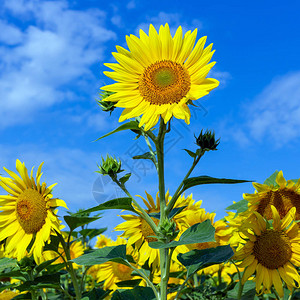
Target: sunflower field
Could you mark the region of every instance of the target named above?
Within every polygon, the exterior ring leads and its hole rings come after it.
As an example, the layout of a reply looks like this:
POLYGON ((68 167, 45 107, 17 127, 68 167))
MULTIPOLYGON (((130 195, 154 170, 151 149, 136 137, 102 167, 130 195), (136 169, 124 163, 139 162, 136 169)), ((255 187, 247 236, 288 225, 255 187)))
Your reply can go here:
POLYGON ((300 233, 298 223, 300 216, 300 180, 285 180, 282 171, 276 171, 262 183, 253 183, 254 193, 243 193, 243 199, 227 207, 224 217, 217 221, 215 213, 206 211, 201 201, 194 199, 188 189, 206 184, 242 184, 250 180, 211 177, 192 173, 194 169, 207 154, 216 151, 220 142, 213 131, 202 129, 195 137, 195 149, 185 149, 186 161, 190 164, 175 192, 171 195, 164 175, 165 157, 165 137, 171 132, 173 118, 180 119, 187 124, 192 123, 190 108, 194 101, 205 96, 219 85, 218 80, 206 77, 216 62, 210 62, 214 53, 211 44, 205 47, 206 37, 197 38, 197 29, 184 34, 180 26, 173 37, 167 23, 157 30, 150 24, 148 33, 139 30, 139 37, 132 35, 126 37, 128 50, 118 45, 113 55, 117 62, 104 64, 112 70, 103 73, 116 82, 102 87, 98 103, 102 111, 112 113, 114 109, 123 108, 119 121, 123 123, 116 129, 99 138, 99 143, 105 143, 105 137, 126 130, 134 133, 137 139, 144 139, 149 151, 133 158, 150 160, 157 172, 157 193, 133 196, 134 191, 128 191, 126 184, 132 175, 122 168, 122 161, 111 155, 103 156, 97 172, 108 177, 125 193, 126 197, 111 199, 94 207, 60 216, 58 210, 62 207, 68 209, 68 203, 55 197, 55 184, 47 185, 42 178, 42 162, 35 173, 33 167, 29 173, 24 162, 16 159, 16 172, 5 168, 0 177, 0 184, 4 192, 0 197, 0 299, 83 299, 142 300, 237 299, 300 299, 300 233), (92 223, 100 218, 103 210, 122 210, 121 216, 124 221, 114 228, 120 234, 115 241, 105 234, 105 228, 94 228, 92 223))

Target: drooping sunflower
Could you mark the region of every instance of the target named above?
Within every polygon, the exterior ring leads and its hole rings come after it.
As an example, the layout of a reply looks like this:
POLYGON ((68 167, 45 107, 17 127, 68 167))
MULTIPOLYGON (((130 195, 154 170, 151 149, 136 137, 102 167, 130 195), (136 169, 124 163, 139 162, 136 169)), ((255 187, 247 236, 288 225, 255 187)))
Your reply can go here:
POLYGON ((47 187, 45 182, 41 183, 41 170, 43 163, 38 167, 36 178, 33 177, 33 167, 29 178, 25 164, 17 160, 16 163, 16 168, 20 176, 13 172, 5 168, 3 169, 12 177, 0 177, 0 186, 10 194, 8 195, 0 195, 0 241, 5 240, 5 252, 7 256, 16 257, 19 261, 26 255, 28 246, 33 242, 29 255, 33 255, 36 262, 38 263, 42 257, 42 253, 44 245, 49 239, 51 233, 55 235, 55 230, 60 233, 60 222, 54 210, 57 206, 67 207, 63 200, 52 198, 52 189, 56 184, 47 187))
POLYGON ((294 221, 296 210, 294 206, 286 215, 282 220, 275 206, 271 205, 272 217, 273 222, 271 223, 260 214, 254 211, 256 219, 242 225, 241 230, 248 239, 242 247, 235 253, 235 258, 242 261, 239 267, 244 267, 245 271, 242 278, 242 284, 244 284, 252 274, 256 273, 256 290, 258 294, 260 291, 269 293, 273 284, 280 297, 283 297, 283 280, 291 292, 295 286, 295 282, 299 285, 300 281, 300 277, 295 267, 300 267, 300 235, 298 226, 294 221))
MULTIPOLYGON (((148 265, 154 269, 159 268, 159 249, 154 249, 149 246, 149 243, 158 240, 151 236, 155 235, 153 231, 149 225, 144 219, 139 216, 133 215, 121 215, 122 218, 127 220, 115 227, 115 231, 125 231, 121 236, 128 238, 128 244, 130 245, 135 244, 140 254, 139 264, 144 265, 148 261, 148 265)), ((160 202, 159 197, 157 192, 156 197, 156 204, 151 195, 146 192, 147 200, 140 196, 147 208, 146 211, 148 214, 153 213, 158 213, 160 210, 160 202)), ((195 204, 195 200, 192 199, 192 194, 186 198, 184 196, 180 196, 174 207, 188 206, 182 211, 186 211, 189 207, 190 210, 196 211, 196 208, 200 208, 201 202, 195 204)), ((173 218, 179 230, 181 230, 182 224, 183 223, 182 219, 183 217, 181 212, 173 218)), ((170 201, 171 197, 167 191, 165 198, 167 203, 170 201)), ((159 219, 152 217, 152 219, 156 225, 159 223, 159 219)), ((136 206, 135 208, 137 211, 138 209, 136 206)))
MULTIPOLYGON (((100 265, 99 266, 97 276, 99 281, 97 282, 104 281, 103 287, 105 290, 110 289, 115 290, 119 288, 117 285, 118 282, 132 280, 136 279, 140 279, 140 277, 134 276, 131 275, 133 269, 126 265, 111 261, 109 261, 100 265)), ((126 254, 132 256, 132 257, 136 263, 139 257, 139 253, 132 246, 127 244, 127 240, 119 237, 118 236, 117 241, 111 243, 110 246, 122 245, 126 244, 126 254)), ((137 265, 134 266, 137 267, 137 265)))
POLYGON ((119 122, 142 115, 139 126, 145 125, 145 130, 149 130, 157 123, 160 115, 166 124, 172 116, 179 119, 183 119, 189 125, 190 111, 187 104, 189 100, 196 100, 206 95, 220 84, 215 78, 205 78, 216 62, 209 63, 214 52, 211 44, 204 49, 206 37, 202 37, 195 45, 197 30, 189 31, 183 36, 182 30, 179 26, 173 38, 170 33, 169 24, 160 25, 159 33, 155 30, 154 26, 150 24, 148 36, 144 31, 140 30, 140 37, 132 35, 126 37, 129 51, 120 46, 116 46, 117 52, 112 53, 118 63, 107 63, 106 66, 114 71, 103 73, 118 83, 104 86, 100 89, 115 93, 103 100, 116 102, 115 106, 125 108, 120 117, 119 122))
POLYGON ((272 218, 271 204, 275 206, 281 218, 283 218, 292 207, 296 207, 296 212, 295 219, 300 221, 300 179, 297 183, 292 180, 286 181, 283 175, 282 171, 278 171, 276 178, 276 184, 267 184, 253 183, 253 185, 256 190, 254 194, 250 194, 246 193, 242 195, 249 203, 249 208, 246 213, 250 214, 255 211, 266 217, 268 219, 272 218))

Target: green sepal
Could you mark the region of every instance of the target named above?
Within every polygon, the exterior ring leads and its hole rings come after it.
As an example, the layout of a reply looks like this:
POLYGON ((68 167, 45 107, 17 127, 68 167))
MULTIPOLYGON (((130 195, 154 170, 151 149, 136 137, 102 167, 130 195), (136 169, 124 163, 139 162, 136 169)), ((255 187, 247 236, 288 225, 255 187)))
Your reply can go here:
POLYGON ((183 264, 187 269, 187 276, 190 277, 195 273, 203 268, 207 267, 214 264, 219 264, 224 262, 230 259, 234 255, 233 251, 229 245, 224 246, 219 246, 215 248, 211 248, 200 250, 196 249, 183 254, 181 252, 177 257, 181 264, 183 264))
POLYGON ((230 179, 220 178, 216 178, 203 175, 205 176, 192 177, 184 180, 183 183, 183 187, 181 191, 181 193, 186 190, 190 188, 198 185, 207 184, 234 184, 239 183, 252 182, 248 180, 230 179))
POLYGON ((248 204, 249 202, 245 199, 243 199, 227 207, 226 210, 236 210, 236 212, 237 214, 245 211, 248 209, 248 204))
POLYGON ((128 173, 126 174, 122 177, 119 179, 119 182, 123 185, 128 181, 131 175, 131 173, 128 173))
POLYGON ((161 241, 156 241, 148 243, 150 247, 156 249, 166 248, 170 248, 182 245, 193 244, 197 241, 197 243, 211 242, 215 241, 214 235, 215 233, 215 229, 212 225, 210 220, 206 220, 205 222, 199 223, 193 225, 183 232, 178 241, 172 241, 168 243, 165 243, 161 241))
POLYGON ((276 181, 276 178, 279 172, 279 171, 276 170, 275 172, 264 181, 264 184, 271 186, 278 187, 278 185, 276 181))
POLYGON ((132 205, 132 199, 129 197, 125 197, 121 198, 117 198, 112 200, 107 201, 104 203, 89 209, 85 210, 82 212, 80 213, 89 213, 93 212, 98 211, 109 209, 119 209, 126 210, 134 212, 136 212, 132 205))
MULTIPOLYGON (((181 207, 177 207, 172 209, 168 216, 169 219, 171 219, 176 215, 178 214, 188 206, 183 206, 181 207)), ((149 213, 149 216, 152 217, 157 218, 155 219, 160 219, 160 213, 149 213)))

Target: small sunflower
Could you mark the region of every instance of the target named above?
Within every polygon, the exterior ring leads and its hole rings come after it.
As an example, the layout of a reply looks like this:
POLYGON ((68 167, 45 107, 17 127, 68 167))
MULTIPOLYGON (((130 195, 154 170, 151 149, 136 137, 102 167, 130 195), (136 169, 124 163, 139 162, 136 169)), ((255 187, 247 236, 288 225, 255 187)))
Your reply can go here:
POLYGON ((97 236, 97 240, 95 246, 97 248, 101 248, 111 245, 113 242, 114 241, 110 238, 102 234, 99 236, 97 236))
POLYGON ((120 117, 119 122, 142 115, 139 126, 145 125, 145 130, 149 130, 157 123, 160 115, 166 124, 172 116, 179 119, 183 119, 189 125, 190 111, 187 104, 189 100, 196 100, 208 94, 213 89, 217 87, 220 83, 215 79, 205 77, 216 62, 210 62, 214 52, 211 44, 204 49, 206 37, 202 37, 195 45, 197 30, 189 31, 183 36, 182 30, 179 26, 173 38, 170 32, 169 25, 161 26, 158 33, 151 23, 148 36, 144 31, 140 30, 140 38, 133 35, 125 37, 130 51, 116 45, 117 52, 112 53, 118 63, 110 63, 104 64, 115 72, 105 72, 103 74, 118 82, 104 87, 100 89, 115 93, 104 99, 104 101, 118 102, 114 106, 125 108, 120 117))
POLYGON ((286 181, 283 175, 282 171, 278 171, 276 178, 276 184, 265 184, 253 183, 253 185, 256 190, 254 194, 250 194, 246 193, 243 196, 249 203, 248 213, 251 213, 255 211, 264 216, 268 219, 272 218, 271 204, 275 206, 281 218, 283 218, 292 207, 296 207, 296 212, 295 219, 300 221, 300 180, 296 183, 291 180, 286 181))
POLYGON ((243 261, 238 267, 244 267, 245 271, 242 278, 242 284, 244 284, 252 274, 256 273, 256 290, 258 294, 262 288, 262 292, 269 292, 272 284, 281 298, 283 295, 283 280, 291 292, 295 286, 295 281, 299 286, 300 278, 296 268, 300 266, 300 235, 298 226, 294 221, 296 209, 292 208, 282 220, 277 210, 272 204, 271 206, 272 216, 273 221, 272 224, 259 213, 254 212, 256 219, 242 225, 241 230, 248 239, 244 245, 235 253, 235 258, 243 261))
POLYGON ((53 198, 51 193, 55 183, 47 188, 46 183, 40 183, 42 172, 41 174, 42 163, 37 170, 36 179, 33 176, 33 167, 29 178, 25 164, 17 160, 16 163, 16 168, 20 176, 13 172, 5 168, 3 169, 12 177, 0 177, 0 186, 10 194, 8 195, 0 195, 0 241, 5 240, 5 251, 7 256, 16 257, 19 261, 25 256, 28 246, 33 242, 29 255, 33 255, 36 262, 38 263, 42 257, 43 248, 46 242, 49 241, 51 233, 55 235, 55 231, 60 232, 60 223, 53 208, 60 206, 67 208, 65 202, 59 199, 53 198))
MULTIPOLYGON (((133 269, 126 265, 119 263, 110 261, 99 265, 97 277, 99 282, 104 281, 103 287, 105 290, 110 289, 115 290, 119 288, 117 285, 118 282, 131 280, 136 279, 140 279, 140 277, 134 276, 131 275, 133 269)), ((116 242, 111 242, 110 246, 122 245, 126 244, 126 254, 132 256, 132 257, 136 263, 138 260, 138 253, 132 246, 128 245, 127 240, 122 238, 118 237, 116 242)))
MULTIPOLYGON (((149 243, 158 240, 153 237, 150 237, 155 235, 153 231, 149 225, 144 219, 139 216, 133 215, 122 215, 121 217, 127 221, 124 222, 115 227, 115 231, 125 231, 121 236, 128 238, 128 244, 130 245, 135 244, 140 254, 139 264, 144 265, 148 261, 149 266, 152 266, 153 269, 159 268, 159 249, 154 249, 149 246, 149 243)), ((139 196, 147 207, 146 211, 148 214, 152 213, 156 213, 160 212, 160 202, 159 197, 157 192, 156 197, 156 204, 151 195, 146 192, 147 200, 140 196, 139 196)), ((179 197, 174 207, 178 207, 187 206, 183 211, 183 212, 189 209, 195 211, 201 206, 201 202, 194 204, 195 200, 192 199, 192 194, 186 198, 183 196, 179 197)), ((178 227, 179 230, 181 230, 183 216, 181 212, 173 218, 178 227)), ((170 201, 171 197, 167 191, 166 196, 166 200, 167 204, 170 201)), ((152 217, 152 219, 156 225, 159 223, 159 219, 152 217)), ((136 206, 135 208, 137 211, 138 209, 136 206)))

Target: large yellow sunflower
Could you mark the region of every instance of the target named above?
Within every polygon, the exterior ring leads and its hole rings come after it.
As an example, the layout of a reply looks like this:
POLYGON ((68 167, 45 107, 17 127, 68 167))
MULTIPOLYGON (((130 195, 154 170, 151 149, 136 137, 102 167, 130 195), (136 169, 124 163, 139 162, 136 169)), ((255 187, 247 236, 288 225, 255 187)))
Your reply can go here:
POLYGON ((253 185, 256 190, 254 194, 243 194, 244 199, 246 199, 249 203, 249 208, 246 214, 251 213, 255 211, 266 217, 268 219, 272 218, 271 204, 275 206, 281 218, 283 218, 292 207, 296 207, 296 212, 295 219, 300 221, 300 180, 296 183, 291 180, 286 181, 283 175, 282 171, 277 173, 276 180, 277 184, 273 185, 254 183, 253 185))
POLYGON ((254 212, 256 218, 250 222, 242 224, 241 230, 248 238, 243 246, 235 253, 235 258, 243 261, 238 267, 244 267, 245 271, 242 278, 242 284, 244 284, 252 274, 256 273, 256 290, 258 294, 260 291, 269 293, 272 285, 274 286, 280 297, 283 297, 283 286, 282 279, 286 284, 288 289, 292 291, 295 286, 295 282, 299 285, 300 277, 295 267, 300 267, 300 235, 298 226, 294 221, 296 209, 293 207, 282 220, 277 210, 272 204, 271 208, 273 221, 272 224, 267 219, 263 218, 261 214, 254 212))
POLYGON ((220 84, 216 79, 206 78, 209 71, 214 66, 215 62, 209 63, 214 52, 211 44, 204 49, 206 37, 202 37, 195 45, 197 30, 189 31, 183 36, 181 26, 177 30, 173 38, 170 33, 169 24, 164 26, 160 26, 158 34, 153 25, 150 25, 148 35, 140 29, 140 38, 133 35, 125 36, 129 51, 116 45, 117 52, 112 53, 118 63, 106 63, 107 67, 111 68, 114 72, 104 72, 105 75, 119 82, 100 88, 115 93, 103 100, 117 102, 114 106, 125 108, 120 117, 119 122, 142 115, 139 126, 145 125, 145 130, 152 128, 157 122, 161 115, 166 124, 172 116, 183 120, 189 125, 190 111, 187 104, 188 100, 196 100, 206 95, 220 84))
MULTIPOLYGON (((115 262, 109 261, 100 265, 97 273, 98 281, 104 281, 103 287, 106 291, 106 289, 110 289, 114 290, 118 289, 117 283, 119 282, 137 279, 140 279, 140 277, 131 275, 133 269, 126 265, 115 262)), ((126 244, 126 254, 131 256, 137 263, 139 254, 133 247, 127 244, 127 240, 122 238, 118 237, 116 242, 111 242, 110 246, 122 245, 126 244)), ((137 265, 134 266, 137 267, 137 265)))
MULTIPOLYGON (((159 268, 159 249, 154 249, 149 246, 149 242, 158 240, 151 236, 155 235, 153 231, 146 221, 139 216, 133 215, 122 215, 121 217, 127 221, 124 222, 115 227, 115 231, 125 231, 121 236, 128 238, 128 244, 130 245, 135 244, 140 253, 140 257, 139 264, 144 265, 148 261, 148 265, 154 269, 159 268)), ((147 207, 146 211, 148 214, 152 213, 156 213, 160 212, 160 202, 159 197, 157 192, 156 197, 156 204, 151 195, 146 192, 147 200, 140 196, 139 196, 147 207)), ((180 196, 177 201, 174 207, 178 207, 187 206, 183 211, 191 210, 196 212, 196 209, 200 207, 201 202, 194 204, 195 200, 192 199, 192 194, 186 198, 184 196, 180 196)), ((181 231, 182 226, 183 222, 182 220, 183 216, 181 212, 173 218, 176 223, 179 230, 181 231)), ((171 197, 167 191, 166 196, 166 200, 167 204, 170 201, 171 197)), ((157 224, 159 223, 159 219, 152 217, 152 220, 157 224)), ((137 211, 138 209, 136 206, 135 208, 137 211)))
POLYGON ((54 185, 47 187, 45 182, 40 183, 42 173, 41 170, 43 163, 39 166, 35 180, 33 176, 33 167, 29 178, 25 164, 17 160, 16 163, 16 168, 20 176, 13 172, 5 168, 3 169, 12 177, 0 177, 0 186, 7 191, 10 195, 0 195, 0 241, 5 240, 5 251, 7 256, 15 257, 19 260, 25 256, 28 246, 33 242, 29 255, 33 255, 36 262, 38 263, 42 257, 42 253, 44 245, 49 239, 51 233, 55 234, 55 230, 59 232, 60 223, 53 208, 60 206, 67 208, 65 202, 59 199, 53 198, 51 192, 54 185))

